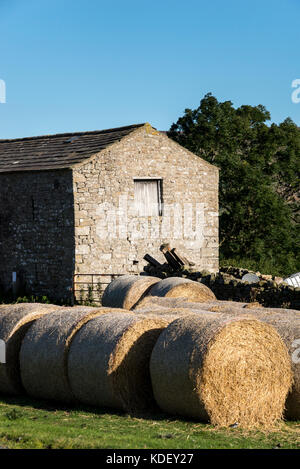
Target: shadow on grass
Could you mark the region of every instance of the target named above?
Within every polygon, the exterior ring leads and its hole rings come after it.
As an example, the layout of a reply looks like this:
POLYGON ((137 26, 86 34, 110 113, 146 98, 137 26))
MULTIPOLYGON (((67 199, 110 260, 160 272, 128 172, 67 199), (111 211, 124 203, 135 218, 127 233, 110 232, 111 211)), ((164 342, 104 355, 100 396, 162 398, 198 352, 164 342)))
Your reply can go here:
MULTIPOLYGON (((137 412, 128 412, 106 407, 101 408, 79 403, 70 404, 53 401, 35 399, 28 396, 6 396, 0 395, 0 401, 9 405, 15 405, 23 407, 30 407, 35 409, 53 412, 55 411, 70 412, 81 412, 94 414, 98 416, 109 414, 117 416, 136 418, 146 420, 154 420, 159 421, 163 420, 174 421, 178 421, 179 417, 163 413, 158 407, 153 407, 150 409, 137 412)), ((195 421, 180 417, 180 421, 193 422, 195 423, 195 421)))

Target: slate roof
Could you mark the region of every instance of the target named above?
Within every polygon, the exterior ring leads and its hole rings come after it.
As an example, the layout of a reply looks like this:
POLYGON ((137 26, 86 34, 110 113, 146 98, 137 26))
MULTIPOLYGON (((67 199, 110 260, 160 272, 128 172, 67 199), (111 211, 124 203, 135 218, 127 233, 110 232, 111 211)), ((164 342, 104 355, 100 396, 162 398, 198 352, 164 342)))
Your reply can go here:
POLYGON ((98 131, 86 132, 68 133, 35 137, 31 137, 18 139, 0 140, 0 172, 12 172, 69 168, 75 164, 79 163, 90 157, 94 154, 106 148, 107 146, 120 140, 136 129, 145 124, 136 124, 128 126, 98 131))

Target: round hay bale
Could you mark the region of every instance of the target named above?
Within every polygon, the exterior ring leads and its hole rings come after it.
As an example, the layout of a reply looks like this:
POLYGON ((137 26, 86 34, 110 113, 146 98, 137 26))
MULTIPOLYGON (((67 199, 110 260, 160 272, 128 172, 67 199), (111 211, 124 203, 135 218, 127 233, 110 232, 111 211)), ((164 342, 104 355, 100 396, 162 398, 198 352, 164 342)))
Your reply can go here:
POLYGON ((172 414, 191 417, 220 426, 228 426, 237 422, 241 427, 251 427, 261 425, 272 425, 282 417, 286 397, 290 388, 292 378, 290 362, 286 347, 274 328, 255 319, 229 317, 213 313, 200 315, 193 314, 176 319, 164 330, 158 339, 151 355, 150 368, 152 384, 155 398, 161 409, 172 414))
POLYGON ((151 305, 160 305, 164 307, 175 307, 186 308, 190 310, 205 310, 213 312, 222 312, 227 313, 237 312, 241 311, 243 313, 247 312, 243 308, 247 309, 258 308, 265 311, 265 308, 256 305, 248 308, 249 303, 238 302, 234 301, 224 300, 217 300, 206 302, 201 303, 188 301, 186 298, 171 298, 161 297, 163 298, 155 297, 146 297, 141 303, 137 305, 136 309, 140 309, 140 307, 147 307, 151 305), (151 298, 153 298, 153 302, 151 302, 151 298))
POLYGON ((161 280, 153 286, 150 290, 148 294, 151 296, 175 298, 182 297, 187 299, 187 301, 196 302, 205 302, 217 300, 214 294, 206 285, 191 280, 179 277, 170 277, 165 279, 161 280))
POLYGON ((164 307, 169 308, 180 307, 183 302, 187 303, 187 299, 183 297, 178 298, 176 297, 168 297, 150 296, 146 296, 140 300, 137 304, 134 309, 134 310, 144 308, 144 307, 148 308, 149 306, 153 306, 164 307))
MULTIPOLYGON (((293 374, 293 386, 287 398, 286 404, 285 417, 290 420, 300 420, 300 311, 296 310, 281 308, 266 308, 253 306, 251 309, 251 316, 259 320, 267 323, 275 328, 284 342, 289 352, 293 374)), ((249 314, 249 310, 244 303, 219 301, 217 305, 211 304, 203 306, 203 310, 207 306, 210 311, 215 312, 219 312, 231 316, 243 316, 249 314)), ((191 304, 187 303, 182 303, 181 307, 191 308, 191 304)), ((197 308, 197 304, 193 303, 192 306, 193 312, 197 308)))
POLYGON ((216 300, 212 301, 206 302, 200 304, 195 302, 186 302, 188 301, 181 302, 180 306, 183 307, 196 309, 207 310, 214 310, 212 309, 216 307, 220 308, 218 310, 224 309, 225 311, 227 307, 229 310, 238 308, 239 309, 248 303, 237 302, 228 300, 216 300))
POLYGON ((260 314, 266 313, 269 314, 280 314, 285 318, 293 317, 298 318, 296 317, 300 318, 300 310, 281 308, 270 308, 266 307, 262 309, 257 309, 254 311, 260 314))
POLYGON ((160 317, 166 319, 170 322, 170 320, 175 320, 176 318, 189 315, 193 313, 195 314, 212 316, 212 312, 208 310, 204 310, 197 308, 177 307, 176 306, 172 307, 161 306, 158 304, 152 304, 150 303, 140 308, 134 309, 134 314, 139 316, 151 317, 155 318, 160 317))
POLYGON ((169 323, 178 318, 179 317, 184 316, 192 312, 187 309, 175 308, 171 308, 159 307, 158 305, 154 305, 154 307, 145 307, 134 311, 134 314, 139 317, 152 318, 161 318, 165 320, 169 323))
POLYGON ((46 314, 48 314, 61 308, 59 306, 53 305, 34 303, 19 303, 21 304, 5 305, 1 306, 0 311, 0 338, 5 344, 5 363, 0 363, 0 392, 9 395, 17 395, 24 393, 20 377, 20 372, 19 353, 22 341, 27 331, 34 321, 46 314))
MULTIPOLYGON (((243 303, 231 301, 216 301, 216 302, 197 304, 199 303, 180 302, 180 308, 186 308, 190 311, 196 312, 197 309, 221 313, 232 316, 248 315, 249 308, 251 311, 251 316, 268 323, 276 328, 287 347, 290 354, 293 373, 294 384, 287 398, 286 405, 285 417, 290 420, 300 420, 300 360, 297 359, 297 352, 300 346, 300 311, 283 308, 264 308, 256 303, 243 303)), ((165 307, 164 312, 166 313, 165 307)))
POLYGON ((273 326, 277 331, 286 345, 289 351, 293 374, 293 386, 287 398, 286 404, 285 417, 290 420, 300 420, 300 314, 298 313, 288 316, 283 317, 282 313, 276 313, 273 312, 269 313, 256 313, 259 319, 273 326))
POLYGON ((21 314, 28 311, 43 310, 63 309, 64 307, 52 304, 40 303, 34 302, 36 303, 23 303, 5 304, 1 304, 0 307, 0 314, 14 313, 15 314, 21 314))
POLYGON ((249 309, 258 308, 262 308, 263 306, 258 302, 251 302, 253 303, 248 303, 243 306, 245 308, 249 309))
POLYGON ((124 410, 134 412, 148 409, 154 404, 149 369, 150 354, 159 335, 169 322, 165 319, 140 317, 120 313, 115 315, 109 314, 93 319, 83 326, 76 335, 71 345, 68 358, 68 371, 71 389, 78 400, 87 404, 124 410))
POLYGON ((29 395, 33 397, 53 400, 65 402, 74 402, 75 400, 69 385, 67 369, 67 357, 70 345, 75 335, 82 326, 93 317, 108 313, 124 311, 119 309, 87 307, 82 306, 65 309, 52 314, 51 316, 43 317, 36 321, 27 333, 23 341, 20 352, 20 360, 21 378, 24 388, 29 395))
POLYGON ((145 296, 154 284, 160 281, 159 278, 148 276, 128 275, 124 275, 112 281, 105 289, 102 298, 102 306, 118 308, 131 309, 145 296))
POLYGON ((216 300, 205 302, 201 302, 187 301, 187 298, 181 297, 176 298, 170 297, 146 296, 136 306, 133 310, 139 310, 142 308, 154 307, 159 306, 166 308, 181 308, 207 310, 213 311, 216 306, 216 311, 221 311, 227 307, 240 308, 248 304, 249 303, 244 303, 231 301, 221 300, 216 300))
MULTIPOLYGON (((300 420, 300 311, 280 308, 258 308, 256 309, 251 309, 251 315, 259 320, 269 324, 275 328, 284 342, 289 352, 293 374, 293 386, 287 398, 286 404, 285 417, 290 420, 300 420)), ((231 309, 227 307, 223 307, 221 311, 234 316, 238 315, 247 314, 247 312, 243 309, 239 310, 235 308, 231 309)))
MULTIPOLYGON (((211 309, 215 306, 219 306, 222 311, 230 313, 233 312, 248 313, 247 309, 251 309, 251 314, 262 313, 278 314, 279 313, 284 317, 292 317, 290 316, 300 317, 300 311, 291 309, 281 308, 274 308, 264 307, 260 305, 253 303, 246 303, 230 301, 218 301, 216 302, 208 303, 204 305, 198 305, 202 310, 202 306, 206 308, 211 309)), ((191 307, 187 302, 181 306, 191 307)), ((192 303, 193 308, 197 308, 196 303, 192 303)))
POLYGON ((287 310, 281 309, 279 312, 274 309, 263 309, 251 310, 251 315, 260 320, 274 327, 282 339, 288 349, 290 358, 293 375, 293 385, 287 397, 285 413, 285 417, 290 420, 300 420, 300 312, 296 310, 287 310))

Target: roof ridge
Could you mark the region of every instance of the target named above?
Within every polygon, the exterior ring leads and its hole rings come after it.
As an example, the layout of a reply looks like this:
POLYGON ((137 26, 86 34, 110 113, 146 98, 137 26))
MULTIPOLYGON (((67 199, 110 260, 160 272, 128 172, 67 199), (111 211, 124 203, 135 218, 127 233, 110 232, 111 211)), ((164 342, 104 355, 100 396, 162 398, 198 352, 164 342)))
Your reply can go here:
POLYGON ((139 124, 135 124, 113 128, 105 129, 102 130, 86 131, 71 132, 54 134, 35 136, 29 137, 25 137, 9 139, 0 139, 0 143, 10 142, 25 141, 38 139, 49 138, 61 137, 89 135, 97 134, 115 132, 113 131, 118 131, 127 130, 131 128, 137 128, 141 127, 146 124, 145 123, 141 123, 139 124))

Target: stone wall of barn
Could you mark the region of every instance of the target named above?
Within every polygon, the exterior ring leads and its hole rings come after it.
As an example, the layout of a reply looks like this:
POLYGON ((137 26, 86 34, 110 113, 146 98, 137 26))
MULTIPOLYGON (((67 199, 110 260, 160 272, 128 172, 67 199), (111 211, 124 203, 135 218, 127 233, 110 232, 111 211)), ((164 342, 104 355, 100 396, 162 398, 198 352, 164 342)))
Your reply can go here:
POLYGON ((50 298, 59 300, 71 297, 72 278, 74 267, 74 216, 72 170, 67 170, 54 171, 32 171, 0 174, 0 289, 6 291, 11 290, 13 285, 12 280, 13 272, 16 272, 17 287, 20 293, 33 294, 40 296, 46 295, 50 298))
MULTIPOLYGON (((161 262, 166 261, 159 249, 160 245, 167 242, 196 264, 196 268, 216 272, 218 267, 218 169, 183 148, 163 134, 146 125, 106 149, 83 164, 77 165, 73 171, 75 222, 75 274, 126 274, 136 274, 142 271, 146 263, 143 257, 147 252, 161 262), (134 179, 155 179, 162 178, 163 216, 139 217, 134 204, 134 179)), ((93 283, 110 281, 110 276, 95 278, 93 283)), ((76 282, 87 281, 89 277, 77 275, 76 282)))

